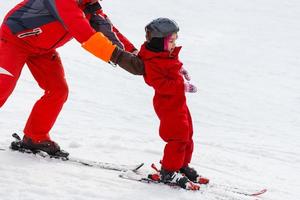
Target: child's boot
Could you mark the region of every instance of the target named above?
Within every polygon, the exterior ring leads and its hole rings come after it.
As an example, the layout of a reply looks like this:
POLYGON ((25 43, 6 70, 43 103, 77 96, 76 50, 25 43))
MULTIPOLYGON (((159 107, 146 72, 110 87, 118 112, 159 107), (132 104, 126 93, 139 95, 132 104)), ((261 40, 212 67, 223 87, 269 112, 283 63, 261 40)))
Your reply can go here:
POLYGON ((182 173, 187 177, 188 177, 188 179, 196 183, 203 184, 207 184, 209 183, 209 179, 204 177, 200 176, 195 169, 188 166, 181 168, 180 171, 182 173))
POLYGON ((200 188, 200 186, 196 184, 191 181, 185 176, 183 175, 179 172, 172 171, 168 171, 162 168, 161 167, 160 173, 160 177, 162 182, 165 183, 171 183, 179 186, 182 188, 189 190, 199 190, 200 188))

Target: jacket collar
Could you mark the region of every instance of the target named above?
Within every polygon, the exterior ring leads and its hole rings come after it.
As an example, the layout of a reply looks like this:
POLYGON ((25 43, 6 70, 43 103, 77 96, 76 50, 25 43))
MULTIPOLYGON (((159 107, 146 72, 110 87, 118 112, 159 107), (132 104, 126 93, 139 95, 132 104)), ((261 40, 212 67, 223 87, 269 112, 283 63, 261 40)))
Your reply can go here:
POLYGON ((139 55, 144 59, 151 59, 156 57, 165 58, 178 58, 179 53, 182 47, 181 46, 175 47, 175 48, 172 53, 171 53, 167 51, 159 52, 155 52, 151 51, 146 48, 146 41, 141 47, 141 49, 139 55))

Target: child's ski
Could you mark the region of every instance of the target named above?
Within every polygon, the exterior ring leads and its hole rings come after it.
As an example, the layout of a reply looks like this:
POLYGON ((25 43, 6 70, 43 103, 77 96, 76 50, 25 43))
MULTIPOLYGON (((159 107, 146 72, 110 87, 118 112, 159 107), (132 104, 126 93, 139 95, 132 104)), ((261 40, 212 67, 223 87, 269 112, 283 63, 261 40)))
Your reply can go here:
POLYGON ((169 186, 176 189, 184 189, 180 187, 180 186, 173 183, 164 183, 158 180, 154 180, 150 178, 146 177, 143 176, 137 173, 136 170, 131 172, 128 171, 120 174, 119 176, 120 178, 135 181, 150 184, 159 184, 169 186))
POLYGON ((251 190, 246 190, 241 188, 230 186, 218 184, 211 184, 210 187, 212 188, 216 187, 214 188, 221 188, 226 191, 232 192, 233 193, 242 195, 247 196, 259 196, 267 192, 267 189, 255 190, 249 191, 251 190))
MULTIPOLYGON (((208 188, 211 192, 214 189, 223 190, 223 191, 245 196, 251 196, 256 197, 254 196, 259 196, 267 192, 267 189, 265 189, 254 191, 245 190, 240 188, 229 186, 218 184, 209 184, 201 186, 199 191, 202 192, 206 191, 208 188)), ((150 178, 144 173, 140 170, 136 170, 134 171, 130 171, 124 172, 119 175, 119 177, 125 179, 144 183, 151 184, 158 184, 165 185, 173 187, 171 188, 181 189, 178 185, 170 183, 164 183, 158 180, 154 180, 150 178)))

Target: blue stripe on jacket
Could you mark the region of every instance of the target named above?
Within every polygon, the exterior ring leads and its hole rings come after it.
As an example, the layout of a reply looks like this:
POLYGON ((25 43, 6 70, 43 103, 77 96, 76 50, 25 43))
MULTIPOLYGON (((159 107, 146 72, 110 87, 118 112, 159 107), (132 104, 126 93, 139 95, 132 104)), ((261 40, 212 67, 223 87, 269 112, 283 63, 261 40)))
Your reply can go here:
POLYGON ((25 5, 14 12, 10 15, 4 23, 7 24, 12 32, 15 33, 21 32, 29 29, 33 29, 54 21, 58 20, 61 21, 56 10, 54 0, 29 0, 25 5))

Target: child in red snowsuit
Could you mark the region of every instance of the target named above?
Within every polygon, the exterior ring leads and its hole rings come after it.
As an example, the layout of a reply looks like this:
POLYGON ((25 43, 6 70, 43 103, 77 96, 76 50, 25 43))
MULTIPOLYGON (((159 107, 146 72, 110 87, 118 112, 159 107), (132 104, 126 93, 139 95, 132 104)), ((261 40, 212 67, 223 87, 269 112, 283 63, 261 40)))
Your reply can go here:
POLYGON ((165 145, 163 158, 161 162, 162 165, 160 173, 162 181, 167 182, 174 182, 186 189, 200 189, 195 185, 190 183, 187 178, 194 182, 201 183, 208 183, 208 180, 200 177, 194 169, 189 167, 191 160, 194 146, 193 139, 193 127, 191 115, 187 106, 185 92, 189 92, 193 93, 197 91, 196 87, 188 82, 190 78, 186 70, 182 67, 182 63, 178 57, 181 47, 176 47, 175 43, 179 29, 175 22, 166 18, 158 18, 146 26, 146 33, 147 41, 143 44, 139 53, 139 57, 143 60, 145 68, 145 73, 144 78, 146 83, 150 86, 154 88, 155 92, 153 103, 155 111, 160 121, 159 135, 167 144, 165 145), (182 176, 183 172, 186 176, 182 176), (183 79, 185 78, 187 82, 183 79))

